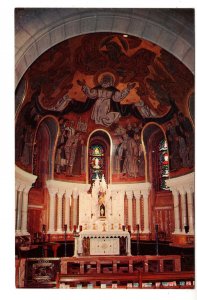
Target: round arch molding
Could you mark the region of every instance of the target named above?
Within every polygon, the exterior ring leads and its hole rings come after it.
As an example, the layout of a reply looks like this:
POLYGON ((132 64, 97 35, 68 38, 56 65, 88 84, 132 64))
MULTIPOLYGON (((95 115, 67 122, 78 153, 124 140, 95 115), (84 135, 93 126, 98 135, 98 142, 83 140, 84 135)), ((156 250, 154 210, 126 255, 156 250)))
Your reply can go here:
POLYGON ((172 54, 186 65, 190 71, 194 73, 194 58, 195 54, 194 45, 194 9, 138 9, 126 8, 122 9, 80 8, 25 8, 25 9, 15 9, 16 31, 15 40, 16 50, 16 79, 15 81, 16 87, 24 74, 31 64, 43 53, 55 45, 65 40, 79 35, 97 32, 116 32, 131 35, 145 39, 154 43, 172 54))
POLYGON ((90 176, 90 172, 89 168, 90 166, 89 147, 95 144, 101 144, 104 149, 104 158, 105 164, 104 173, 105 179, 107 183, 111 183, 112 179, 112 163, 111 159, 112 155, 112 142, 111 137, 108 132, 102 129, 96 129, 89 135, 87 145, 87 157, 86 176, 86 182, 89 183, 87 182, 91 183, 90 176))
POLYGON ((48 115, 42 119, 41 120, 38 125, 37 128, 35 135, 33 154, 33 173, 34 173, 38 176, 38 180, 42 185, 48 179, 53 179, 54 175, 54 167, 55 151, 59 130, 59 126, 56 119, 52 116, 48 115), (40 153, 39 155, 38 157, 38 153, 40 153))
POLYGON ((145 151, 145 169, 146 179, 147 181, 155 184, 158 180, 157 176, 154 176, 155 168, 155 158, 157 154, 154 148, 156 144, 158 144, 159 141, 164 138, 166 140, 167 140, 166 135, 162 126, 154 122, 148 122, 144 127, 141 134, 145 151))

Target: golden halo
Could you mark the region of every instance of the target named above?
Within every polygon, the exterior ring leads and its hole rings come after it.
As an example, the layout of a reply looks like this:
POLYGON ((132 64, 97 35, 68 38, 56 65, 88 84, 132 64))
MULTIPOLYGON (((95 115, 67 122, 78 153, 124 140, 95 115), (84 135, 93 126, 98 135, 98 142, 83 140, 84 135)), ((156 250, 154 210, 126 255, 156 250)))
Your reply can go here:
POLYGON ((101 78, 105 75, 110 75, 113 79, 113 85, 116 86, 118 85, 119 81, 119 77, 117 73, 113 70, 108 68, 109 69, 103 69, 97 72, 94 76, 94 83, 96 86, 100 84, 101 78))

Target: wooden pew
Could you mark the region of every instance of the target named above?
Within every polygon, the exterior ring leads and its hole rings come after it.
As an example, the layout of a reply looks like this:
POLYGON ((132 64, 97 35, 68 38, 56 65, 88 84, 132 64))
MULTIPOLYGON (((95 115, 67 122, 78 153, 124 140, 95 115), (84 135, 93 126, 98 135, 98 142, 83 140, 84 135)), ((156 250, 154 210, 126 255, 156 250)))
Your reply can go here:
MULTIPOLYGON (((153 288, 155 288, 155 282, 181 281, 188 281, 190 280, 193 284, 194 278, 194 271, 180 272, 164 272, 160 273, 144 272, 137 271, 139 272, 135 272, 126 274, 119 274, 115 273, 109 274, 89 274, 91 275, 86 274, 72 275, 57 273, 56 282, 56 288, 59 288, 61 283, 68 284, 72 284, 74 288, 79 283, 83 283, 85 284, 92 283, 94 287, 99 287, 95 284, 101 285, 99 284, 104 283, 112 284, 113 282, 117 282, 121 283, 121 281, 126 288, 128 282, 138 283, 139 288, 142 288, 142 284, 146 282, 153 282, 153 288)), ((193 288, 192 284, 191 286, 186 287, 189 288, 193 288)), ((170 287, 165 287, 168 288, 170 287)))

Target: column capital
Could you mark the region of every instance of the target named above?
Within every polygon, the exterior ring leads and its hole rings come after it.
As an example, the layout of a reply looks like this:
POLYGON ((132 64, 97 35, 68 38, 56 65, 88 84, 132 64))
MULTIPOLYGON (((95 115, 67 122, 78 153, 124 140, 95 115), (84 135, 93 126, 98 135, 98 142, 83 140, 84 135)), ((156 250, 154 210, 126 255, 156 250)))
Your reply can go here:
POLYGON ((66 194, 66 198, 70 198, 72 195, 72 190, 68 189, 66 189, 65 194, 66 194))
POLYGON ((144 200, 147 200, 150 192, 150 189, 146 190, 148 189, 144 190, 141 190, 140 192, 143 197, 144 200))
POLYGON ((24 193, 28 194, 30 189, 31 189, 32 186, 28 186, 26 185, 23 191, 24 193))
POLYGON ((179 191, 175 188, 171 188, 171 192, 172 192, 174 198, 178 197, 179 191))
POLYGON ((189 193, 191 194, 194 193, 194 186, 192 185, 189 185, 185 186, 185 188, 186 193, 190 194, 189 193))
POLYGON ((128 198, 128 200, 132 200, 133 196, 133 190, 126 190, 126 194, 128 198))
POLYGON ((178 190, 181 196, 185 196, 186 192, 184 187, 180 188, 178 190))
POLYGON ((79 194, 79 192, 75 187, 72 192, 73 198, 77 198, 79 194))
POLYGON ((66 192, 60 191, 59 191, 56 193, 58 197, 59 200, 59 198, 62 199, 62 198, 65 193, 66 192))
POLYGON ((16 182, 20 182, 19 183, 29 186, 33 186, 31 185, 36 181, 37 177, 37 176, 34 175, 23 170, 16 166, 15 167, 15 174, 16 182))
POLYGON ((15 190, 18 190, 21 184, 20 182, 16 180, 15 183, 15 190))
POLYGON ((18 190, 19 192, 23 192, 25 188, 25 185, 24 184, 20 184, 18 187, 18 190))
POLYGON ((52 189, 50 189, 48 190, 50 195, 54 196, 54 195, 58 194, 58 190, 52 189))
POLYGON ((173 192, 174 189, 178 191, 182 195, 186 193, 186 189, 187 191, 188 187, 190 187, 194 189, 194 172, 181 176, 173 178, 167 179, 166 182, 172 192, 173 192))
POLYGON ((135 200, 139 200, 141 196, 141 194, 140 190, 136 191, 133 191, 133 196, 137 199, 135 200))

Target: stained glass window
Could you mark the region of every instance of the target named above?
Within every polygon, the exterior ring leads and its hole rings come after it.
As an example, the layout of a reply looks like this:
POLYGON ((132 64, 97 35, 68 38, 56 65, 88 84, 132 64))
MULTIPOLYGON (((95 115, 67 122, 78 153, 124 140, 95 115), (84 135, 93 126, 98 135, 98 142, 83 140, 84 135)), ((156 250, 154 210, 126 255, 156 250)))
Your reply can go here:
POLYGON ((166 184, 166 179, 170 178, 169 177, 169 160, 168 151, 167 142, 164 138, 159 144, 159 165, 160 183, 160 189, 165 190, 169 190, 169 188, 166 184))
POLYGON ((104 156, 104 150, 102 146, 100 145, 92 145, 90 148, 90 155, 93 156, 99 157, 104 156))
POLYGON ((101 180, 103 173, 104 175, 104 149, 102 145, 94 144, 96 145, 91 145, 89 149, 89 161, 90 179, 91 181, 96 179, 97 177, 98 176, 101 180))

